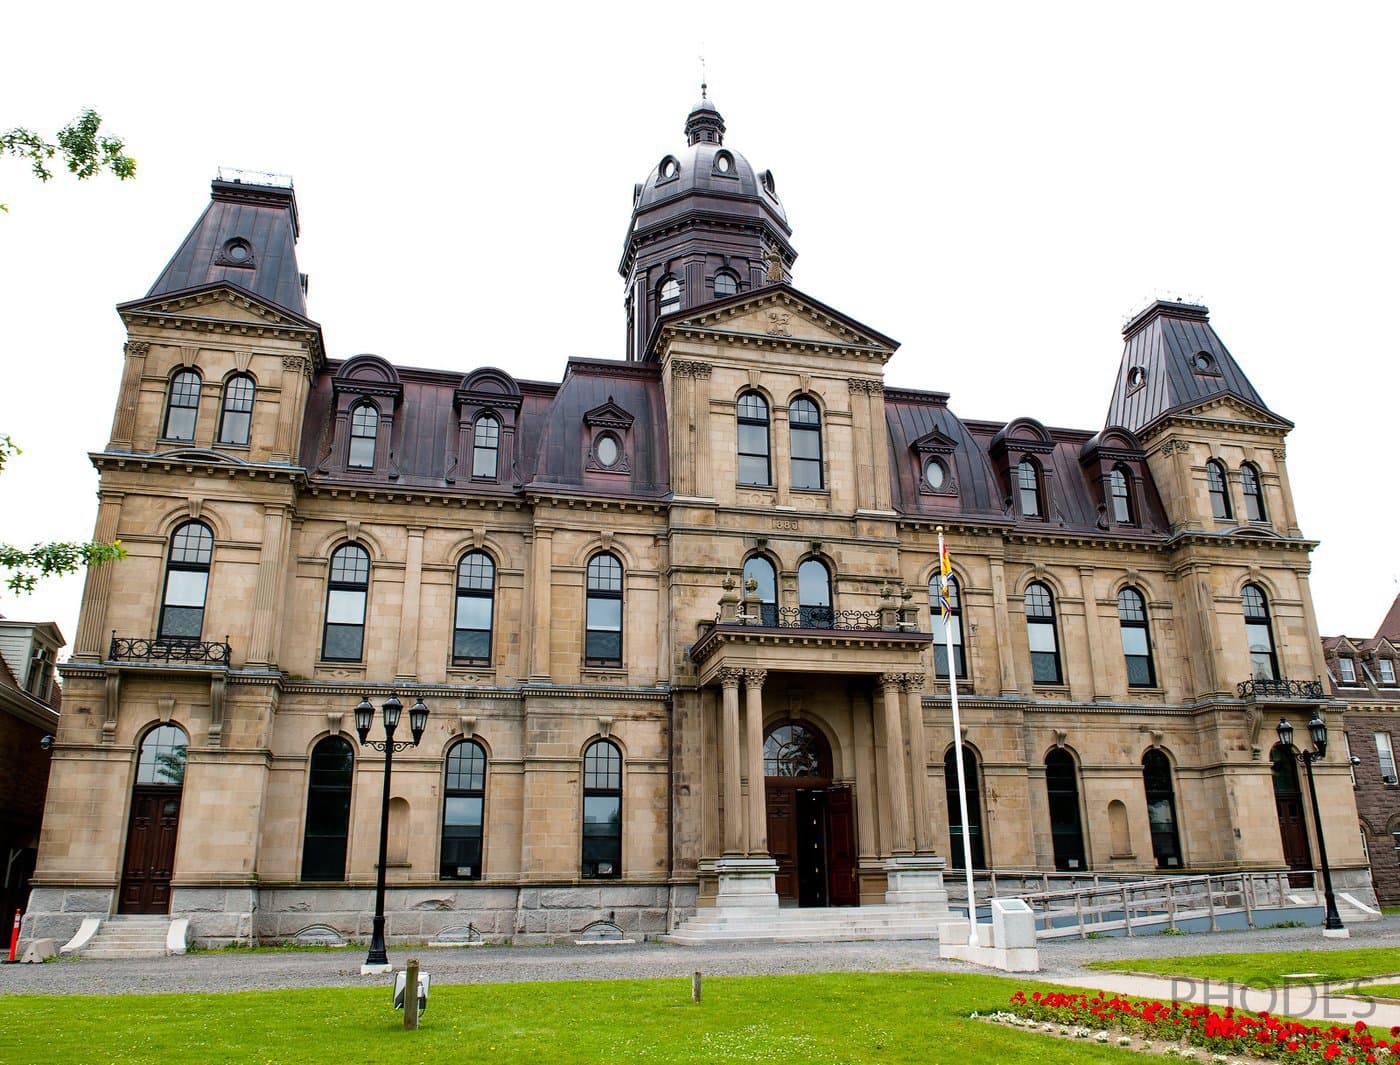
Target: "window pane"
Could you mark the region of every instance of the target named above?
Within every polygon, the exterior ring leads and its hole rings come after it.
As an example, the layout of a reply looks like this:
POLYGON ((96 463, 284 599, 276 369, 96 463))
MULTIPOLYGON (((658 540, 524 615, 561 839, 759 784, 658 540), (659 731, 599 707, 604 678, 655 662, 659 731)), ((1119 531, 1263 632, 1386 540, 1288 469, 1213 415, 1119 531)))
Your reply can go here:
POLYGON ((791 434, 791 441, 792 455, 794 459, 808 459, 821 460, 821 440, 819 432, 811 430, 794 428, 791 434))
POLYGON ((483 800, 479 795, 474 797, 448 797, 445 804, 444 825, 459 826, 474 826, 478 827, 482 825, 483 800))
POLYGON ((805 459, 793 459, 792 464, 792 488, 799 489, 816 490, 823 488, 822 477, 822 470, 820 461, 805 459))
POLYGON ((620 796, 586 796, 584 800, 584 835, 601 836, 615 834, 620 828, 620 796))
POLYGON ((1149 653, 1147 633, 1146 629, 1138 627, 1126 626, 1120 628, 1124 653, 1128 655, 1140 655, 1145 656, 1149 653))
POLYGON ((604 632, 589 630, 586 635, 585 657, 590 660, 620 661, 621 655, 621 634, 616 632, 604 632))
POLYGON ((203 607, 180 607, 168 606, 163 610, 160 628, 160 637, 198 640, 202 632, 203 607))
POLYGON ((457 599, 456 629, 490 630, 492 626, 492 610, 493 600, 489 597, 477 595, 459 595, 457 599))
POLYGON ((1054 652, 1056 648, 1055 630, 1053 625, 1038 622, 1034 622, 1028 625, 1028 631, 1029 647, 1032 652, 1054 652))
POLYGON ((776 603, 776 588, 774 568, 767 560, 760 557, 755 557, 750 559, 744 564, 743 575, 745 587, 750 577, 754 579, 757 586, 754 592, 763 603, 776 603))
POLYGON ((1058 684, 1060 679, 1057 656, 1053 654, 1033 652, 1031 656, 1033 671, 1033 681, 1037 683, 1058 684))
POLYGON ((590 630, 620 631, 622 626, 622 603, 620 599, 610 599, 589 597, 587 604, 587 618, 586 627, 590 630))
POLYGON ((330 574, 330 578, 333 583, 362 584, 367 583, 369 564, 368 556, 359 546, 347 545, 338 550, 332 558, 330 574))
POLYGON ((371 468, 374 462, 375 442, 374 437, 352 437, 350 444, 349 466, 359 468, 371 468))
POLYGON ((1374 735, 1382 777, 1392 781, 1396 778, 1397 773, 1390 733, 1375 733, 1374 735))
POLYGON ((741 454, 752 455, 768 455, 768 438, 766 425, 759 425, 739 424, 738 429, 739 450, 741 454))
POLYGON ((170 570, 167 575, 166 593, 165 600, 166 606, 185 606, 204 607, 208 577, 208 572, 203 570, 170 570))
POLYGON ((346 625, 328 624, 326 627, 325 654, 326 659, 343 660, 358 660, 361 656, 363 632, 363 625, 346 625))
POLYGON ((196 419, 196 411, 192 408, 183 408, 171 407, 167 421, 167 429, 165 435, 167 439, 185 441, 192 441, 194 437, 194 430, 196 419))
POLYGON ((1150 687, 1153 683, 1153 679, 1150 661, 1147 657, 1131 656, 1125 656, 1129 686, 1135 687, 1150 687))
POLYGON ((589 562, 587 573, 587 587, 589 591, 622 592, 622 571, 620 563, 612 555, 604 554, 595 556, 589 562))
POLYGON ((740 455, 738 482, 745 485, 768 486, 771 482, 767 458, 740 455))
POLYGON ((221 438, 221 443, 234 444, 246 444, 249 438, 250 426, 250 414, 241 412, 226 412, 223 419, 221 438))
POLYGON ((454 631, 453 650, 453 657, 461 659, 489 660, 491 635, 490 631, 458 629, 454 631))
POLYGON ((181 785, 183 780, 186 757, 187 736, 178 726, 162 725, 154 729, 144 738, 139 752, 137 782, 143 784, 158 784, 181 785))
POLYGON ((829 573, 821 562, 809 559, 801 564, 798 571, 799 589, 799 605, 806 607, 825 607, 830 606, 831 599, 829 573))
POLYGON ((334 589, 329 593, 327 613, 328 622, 339 624, 364 624, 366 593, 362 591, 334 589))
POLYGON ((497 475, 498 455, 496 448, 473 447, 473 459, 472 476, 476 477, 493 478, 497 475))

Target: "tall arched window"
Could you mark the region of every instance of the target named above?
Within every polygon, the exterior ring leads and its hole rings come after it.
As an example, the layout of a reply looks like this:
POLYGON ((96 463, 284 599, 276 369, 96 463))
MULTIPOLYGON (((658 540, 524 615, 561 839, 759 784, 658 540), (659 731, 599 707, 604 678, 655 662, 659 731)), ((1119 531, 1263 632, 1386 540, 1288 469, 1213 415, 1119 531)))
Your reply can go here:
POLYGON ((714 294, 717 299, 737 294, 739 285, 737 277, 727 271, 722 271, 716 274, 714 281, 714 294))
POLYGON ((623 568, 617 558, 609 553, 599 553, 589 560, 586 575, 586 608, 585 659, 587 665, 618 666, 622 665, 623 609, 623 568))
POLYGON ((1131 497, 1129 476, 1124 466, 1119 465, 1110 470, 1110 495, 1115 523, 1128 525, 1135 524, 1135 520, 1131 497))
POLYGON ((738 445, 738 484, 743 485, 768 486, 772 484, 770 463, 769 408, 764 398, 758 392, 746 392, 739 397, 737 405, 738 445))
POLYGON ((187 522, 176 529, 172 535, 166 573, 158 636, 162 639, 198 641, 202 633, 202 624, 212 557, 213 537, 209 528, 201 522, 187 522))
POLYGON ((440 878, 481 880, 482 870, 485 778, 487 761, 484 749, 475 740, 463 740, 454 744, 449 750, 446 758, 440 878))
POLYGON ((310 758, 308 792, 301 879, 308 881, 340 881, 345 879, 346 860, 354 759, 352 745, 340 736, 328 736, 316 744, 310 758))
POLYGON ((659 291, 658 314, 663 316, 680 309, 681 303, 681 290, 679 282, 675 278, 669 277, 662 282, 659 291))
POLYGON ((1118 594, 1118 609, 1120 620, 1120 631, 1129 687, 1153 687, 1155 683, 1155 673, 1150 644, 1150 637, 1144 599, 1138 591, 1132 588, 1125 588, 1118 594))
POLYGON ((1214 459, 1209 459, 1205 465, 1208 488, 1213 516, 1217 519, 1224 520, 1230 519, 1232 515, 1224 467, 1214 459))
POLYGON ((1158 869, 1178 868, 1182 865, 1181 852, 1177 826, 1170 761, 1162 751, 1153 749, 1146 752, 1143 758, 1143 775, 1153 851, 1158 869))
POLYGON ((949 677, 947 650, 950 642, 952 647, 955 676, 963 680, 968 676, 963 640, 960 593, 956 577, 950 574, 947 581, 947 597, 951 608, 948 629, 949 638, 945 640, 945 631, 939 599, 939 579, 936 573, 929 583, 930 610, 934 636, 935 676, 941 678, 949 677))
POLYGON ((761 624, 767 626, 777 626, 776 574, 773 565, 764 556, 756 555, 750 557, 745 563, 743 569, 743 582, 746 590, 751 577, 757 585, 753 593, 759 600, 758 608, 761 624))
POLYGON ((799 623, 801 627, 831 629, 834 623, 834 616, 831 604, 831 582, 829 570, 820 560, 809 558, 801 563, 798 570, 799 612, 799 623))
POLYGON ((1267 598, 1262 590, 1257 585, 1249 584, 1242 589, 1242 600, 1247 639, 1251 661, 1251 674, 1254 679, 1273 680, 1278 679, 1278 669, 1267 598))
POLYGON ((498 473, 500 422, 494 415, 486 414, 476 420, 473 432, 473 446, 472 477, 495 479, 498 473))
MULTIPOLYGON (((973 869, 986 868, 983 845, 977 760, 975 752, 964 743, 962 749, 966 790, 968 835, 973 869)), ((956 752, 951 746, 945 756, 945 775, 946 797, 950 835, 950 847, 951 867, 965 869, 961 810, 957 785, 956 752)))
POLYGON ((165 426, 163 435, 164 439, 188 442, 194 440, 199 401, 202 384, 201 376, 196 370, 185 369, 178 372, 170 379, 165 426))
POLYGON ((222 401, 218 440, 220 444, 237 445, 247 445, 250 440, 251 421, 255 392, 254 380, 247 374, 235 374, 225 382, 222 401))
POLYGON ((1037 684, 1062 684, 1062 676, 1057 641, 1053 597, 1048 587, 1038 582, 1033 582, 1027 588, 1024 597, 1033 682, 1037 684))
POLYGON ((1017 480, 1021 516, 1029 518, 1039 518, 1044 516, 1044 501, 1039 467, 1030 458, 1024 458, 1017 467, 1017 480))
POLYGON ((789 410, 792 489, 820 490, 823 486, 821 424, 820 413, 816 404, 809 398, 799 397, 793 400, 789 410))
POLYGON ((490 664, 492 640, 495 566, 490 556, 481 551, 472 551, 462 557, 457 568, 457 582, 453 645, 453 661, 485 664, 490 664))
POLYGON ((369 571, 369 556, 363 548, 354 544, 346 544, 334 552, 330 561, 325 624, 322 655, 324 660, 345 661, 358 661, 362 658, 369 571))
POLYGON ((1249 521, 1262 522, 1267 520, 1260 478, 1257 470, 1252 464, 1246 463, 1240 467, 1240 480, 1245 512, 1245 518, 1249 521))
POLYGON ((1047 754, 1045 761, 1047 794, 1050 814, 1053 854, 1056 870, 1083 870, 1086 865, 1076 766, 1072 756, 1063 749, 1057 748, 1047 754))
POLYGON ((136 783, 140 785, 162 785, 180 787, 184 781, 188 740, 185 731, 178 726, 166 723, 153 729, 142 739, 138 760, 136 783))
POLYGON ((581 875, 586 878, 617 878, 621 876, 621 826, 622 762, 620 750, 608 740, 598 740, 589 745, 584 754, 584 770, 582 864, 581 875))
POLYGON ((347 465, 351 468, 360 469, 373 469, 375 462, 379 413, 372 404, 366 402, 356 405, 351 412, 351 430, 347 465))

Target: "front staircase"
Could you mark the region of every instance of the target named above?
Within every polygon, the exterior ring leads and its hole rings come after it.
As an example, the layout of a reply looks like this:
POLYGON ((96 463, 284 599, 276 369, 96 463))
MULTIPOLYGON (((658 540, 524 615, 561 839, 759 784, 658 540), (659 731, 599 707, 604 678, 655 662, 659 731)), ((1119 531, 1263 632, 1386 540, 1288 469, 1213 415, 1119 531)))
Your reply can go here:
POLYGON ((945 908, 877 904, 857 907, 750 909, 735 907, 701 908, 696 914, 684 920, 669 934, 658 937, 661 941, 682 945, 696 945, 725 942, 830 942, 837 941, 938 939, 938 925, 956 918, 945 908))
POLYGON ((167 940, 171 919, 165 915, 114 915, 103 920, 96 934, 76 953, 83 958, 122 959, 165 957, 168 953, 167 940))

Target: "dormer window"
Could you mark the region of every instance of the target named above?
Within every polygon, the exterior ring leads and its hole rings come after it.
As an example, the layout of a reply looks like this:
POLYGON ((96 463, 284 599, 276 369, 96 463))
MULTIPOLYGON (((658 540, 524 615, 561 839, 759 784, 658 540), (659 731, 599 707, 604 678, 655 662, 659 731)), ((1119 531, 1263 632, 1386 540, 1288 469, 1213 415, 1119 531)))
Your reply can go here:
POLYGON ((1198 351, 1191 359, 1192 369, 1199 374, 1219 376, 1219 371, 1216 361, 1210 353, 1203 351, 1198 351))
POLYGON ((716 153, 714 161, 714 168, 717 173, 724 175, 732 175, 734 168, 733 158, 726 150, 716 153))
POLYGON ((1396 672, 1393 660, 1386 658, 1382 658, 1377 660, 1381 684, 1394 686, 1396 683, 1396 672))
POLYGON ((715 275, 714 284, 714 298, 721 298, 737 294, 739 287, 738 277, 727 271, 721 271, 715 275))
POLYGON ((1240 468, 1240 481, 1245 507, 1245 515, 1248 521, 1263 522, 1267 520, 1258 470, 1248 462, 1240 468))
POLYGON ((1356 672, 1353 659, 1349 657, 1339 657, 1338 662, 1340 680, 1343 685, 1352 686, 1356 684, 1356 672))
POLYGON ((1030 518, 1039 518, 1044 517, 1043 494, 1038 466, 1030 458, 1021 460, 1017 468, 1017 476, 1020 510, 1023 517, 1030 518))
POLYGON ((674 277, 668 277, 663 281, 659 291, 658 313, 663 316, 680 309, 681 303, 681 290, 679 282, 674 277))
POLYGON ((1109 478, 1111 503, 1115 522, 1124 525, 1135 524, 1129 484, 1128 475, 1124 467, 1120 465, 1111 469, 1109 478))
POLYGON ((659 181, 667 181, 675 179, 679 173, 679 165, 676 159, 668 156, 662 160, 659 166, 659 181))
POLYGON ((599 435, 594 445, 594 456, 598 464, 606 469, 610 469, 616 466, 621 456, 621 448, 617 437, 609 431, 599 435))
POLYGON ((500 421, 492 415, 486 414, 477 419, 473 432, 473 446, 472 477, 477 478, 495 479, 497 475, 500 432, 500 421))
POLYGON ((936 456, 930 456, 924 464, 923 471, 924 482, 933 491, 941 490, 947 479, 947 470, 942 459, 936 456))
POLYGON ((374 468, 379 416, 378 411, 371 403, 361 403, 351 411, 351 432, 349 446, 348 467, 354 469, 370 469, 374 468))
POLYGON ((1145 384, 1146 372, 1144 368, 1140 366, 1134 366, 1129 370, 1127 378, 1127 391, 1131 393, 1141 388, 1145 384))

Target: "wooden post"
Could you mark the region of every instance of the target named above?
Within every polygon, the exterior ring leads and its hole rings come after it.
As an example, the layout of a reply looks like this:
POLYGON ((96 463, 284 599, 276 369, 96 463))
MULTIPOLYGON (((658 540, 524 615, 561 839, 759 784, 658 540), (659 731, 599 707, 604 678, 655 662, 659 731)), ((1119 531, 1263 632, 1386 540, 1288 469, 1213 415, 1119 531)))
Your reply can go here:
POLYGON ((700 1004, 702 996, 702 973, 694 970, 692 978, 692 1001, 700 1004))
POLYGON ((419 1026, 418 1003, 419 961, 415 957, 407 960, 403 1020, 404 1030, 417 1030, 419 1026))

